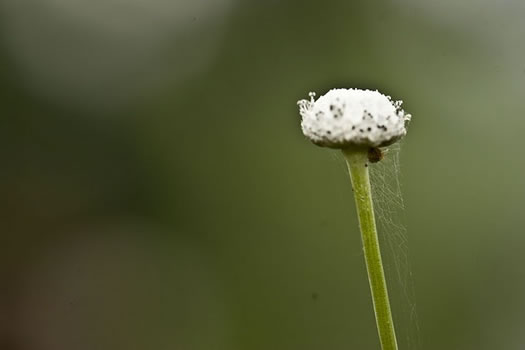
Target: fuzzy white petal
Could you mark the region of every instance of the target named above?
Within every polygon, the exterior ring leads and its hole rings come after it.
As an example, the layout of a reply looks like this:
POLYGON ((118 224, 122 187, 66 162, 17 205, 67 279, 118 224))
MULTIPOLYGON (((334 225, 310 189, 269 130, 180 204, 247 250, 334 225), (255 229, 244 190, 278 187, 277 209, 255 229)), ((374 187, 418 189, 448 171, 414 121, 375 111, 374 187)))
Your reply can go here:
POLYGON ((405 113, 401 108, 402 101, 392 101, 390 97, 382 94, 377 91, 356 89, 333 89, 315 101, 313 92, 310 95, 311 99, 298 101, 302 118, 301 124, 304 135, 314 143, 321 146, 336 148, 344 148, 352 146, 380 147, 388 145, 402 138, 406 133, 405 123, 410 119, 410 115, 405 113))

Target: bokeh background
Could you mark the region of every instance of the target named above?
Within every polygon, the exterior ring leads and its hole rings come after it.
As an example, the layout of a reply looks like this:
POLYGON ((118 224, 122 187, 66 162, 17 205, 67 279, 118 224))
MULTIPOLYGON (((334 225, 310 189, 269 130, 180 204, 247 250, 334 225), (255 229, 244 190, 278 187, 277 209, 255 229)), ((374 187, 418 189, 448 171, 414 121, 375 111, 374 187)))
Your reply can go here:
MULTIPOLYGON (((296 101, 312 91, 323 93, 333 87, 376 88, 404 102, 413 119, 401 151, 401 178, 405 209, 398 219, 406 226, 414 292, 419 318, 417 335, 400 336, 401 349, 525 349, 525 164, 523 153, 525 142, 525 2, 518 0, 419 1, 415 0, 350 1, 162 0, 3 0, 0 4, 0 157, 0 243, 0 348, 6 350, 185 349, 379 349, 350 186, 342 159, 337 152, 313 146, 301 135, 296 101)), ((390 284, 400 334, 415 326, 403 317, 408 311, 398 297, 395 280, 390 284)))

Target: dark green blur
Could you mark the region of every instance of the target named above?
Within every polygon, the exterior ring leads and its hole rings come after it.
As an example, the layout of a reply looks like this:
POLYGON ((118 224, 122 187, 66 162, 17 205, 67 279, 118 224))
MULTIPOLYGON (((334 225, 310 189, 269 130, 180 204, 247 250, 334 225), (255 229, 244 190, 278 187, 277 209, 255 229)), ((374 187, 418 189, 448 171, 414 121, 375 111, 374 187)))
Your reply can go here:
MULTIPOLYGON (((442 3, 410 1, 222 1, 199 7, 182 0, 163 11, 151 11, 113 0, 97 10, 109 17, 108 21, 81 22, 91 12, 70 10, 88 1, 69 2, 69 12, 60 9, 67 1, 6 0, 0 11, 0 207, 0 287, 0 350, 159 349, 204 350, 379 349, 352 194, 344 162, 338 152, 313 146, 302 135, 296 102, 315 90, 319 95, 334 87, 371 88, 405 101, 404 108, 414 116, 401 149, 401 177, 405 206, 402 221, 406 227, 419 324, 419 345, 403 336, 411 324, 398 323, 400 350, 477 349, 523 349, 525 345, 525 161, 522 152, 525 145, 525 75, 524 6, 518 2, 463 1, 442 3), (144 22, 124 26, 133 13, 144 22), (111 37, 105 26, 114 25, 111 37)), ((410 312, 397 299, 391 303, 395 314, 410 312)))

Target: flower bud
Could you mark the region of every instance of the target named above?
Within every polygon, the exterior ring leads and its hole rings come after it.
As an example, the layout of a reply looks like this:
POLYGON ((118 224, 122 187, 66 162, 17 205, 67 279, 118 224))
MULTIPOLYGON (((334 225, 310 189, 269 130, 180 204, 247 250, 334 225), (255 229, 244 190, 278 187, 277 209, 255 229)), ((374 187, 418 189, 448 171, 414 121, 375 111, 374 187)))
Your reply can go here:
POLYGON ((310 100, 299 100, 298 104, 302 118, 301 127, 305 136, 316 145, 333 148, 346 148, 355 146, 362 147, 380 147, 390 145, 406 135, 406 124, 410 119, 410 115, 405 113, 401 106, 403 101, 394 101, 388 96, 383 95, 377 91, 356 89, 333 89, 314 101, 315 93, 310 93, 310 100))

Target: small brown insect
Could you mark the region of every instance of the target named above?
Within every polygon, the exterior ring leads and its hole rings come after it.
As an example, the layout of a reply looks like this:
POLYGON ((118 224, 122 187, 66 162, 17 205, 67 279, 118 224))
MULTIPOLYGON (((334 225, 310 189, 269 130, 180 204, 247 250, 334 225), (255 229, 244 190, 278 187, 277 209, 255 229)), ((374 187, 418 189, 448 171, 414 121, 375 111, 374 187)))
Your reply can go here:
POLYGON ((384 158, 384 153, 380 148, 376 147, 370 147, 368 151, 368 160, 372 163, 376 163, 380 161, 384 158))

